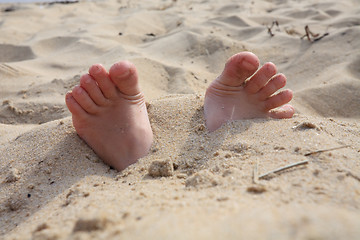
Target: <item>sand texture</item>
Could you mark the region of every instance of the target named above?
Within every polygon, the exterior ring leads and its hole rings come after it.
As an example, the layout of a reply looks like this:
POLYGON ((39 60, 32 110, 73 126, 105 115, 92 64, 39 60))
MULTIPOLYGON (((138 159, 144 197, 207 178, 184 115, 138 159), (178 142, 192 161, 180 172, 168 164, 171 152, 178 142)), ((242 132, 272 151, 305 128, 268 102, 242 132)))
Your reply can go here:
POLYGON ((0 4, 0 239, 276 239, 360 239, 360 4, 359 0, 329 1, 265 0, 254 1, 212 0, 176 1, 164 0, 145 1, 106 0, 95 2, 82 1, 71 4, 0 4), (120 173, 106 166, 77 135, 71 124, 71 116, 64 103, 65 93, 73 88, 92 63, 101 63, 108 68, 118 60, 131 60, 138 69, 141 86, 149 103, 148 110, 155 138, 150 154, 120 173), (288 87, 294 91, 295 117, 287 120, 256 119, 230 122, 211 134, 204 127, 203 107, 204 93, 208 85, 221 71, 227 58, 240 51, 251 51, 258 55, 262 64, 271 60, 288 79, 288 87), (269 171, 299 162, 303 164, 261 177, 269 171), (304 39, 306 24, 314 35, 304 39))

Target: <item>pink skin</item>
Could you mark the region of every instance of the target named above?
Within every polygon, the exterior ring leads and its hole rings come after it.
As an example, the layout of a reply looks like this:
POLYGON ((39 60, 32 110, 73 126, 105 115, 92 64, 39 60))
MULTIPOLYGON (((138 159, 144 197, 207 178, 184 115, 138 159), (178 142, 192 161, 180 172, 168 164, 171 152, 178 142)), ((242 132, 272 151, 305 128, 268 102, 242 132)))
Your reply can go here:
POLYGON ((276 66, 272 63, 266 63, 259 70, 259 59, 253 54, 249 52, 242 52, 231 57, 226 64, 225 68, 220 76, 211 83, 206 92, 205 98, 204 109, 207 128, 211 131, 218 129, 223 124, 229 121, 242 119, 263 118, 269 117, 278 119, 283 118, 291 118, 294 113, 294 108, 290 105, 284 105, 292 99, 293 95, 292 90, 284 90, 274 95, 275 92, 286 85, 286 77, 282 74, 277 74, 276 66))
MULTIPOLYGON (((108 73, 103 66, 98 64, 91 66, 88 74, 83 75, 80 80, 80 86, 76 86, 72 91, 66 95, 66 103, 72 115, 73 124, 79 136, 102 158, 104 162, 118 170, 122 170, 142 157, 148 154, 153 140, 153 136, 143 95, 139 87, 137 73, 134 65, 128 62, 120 62, 113 65, 108 73)), ((283 74, 276 74, 277 70, 274 64, 267 63, 259 69, 259 60, 253 53, 244 52, 235 55, 229 59, 222 74, 210 84, 206 92, 204 107, 207 128, 211 131, 218 129, 223 124, 232 120, 255 118, 292 118, 295 109, 289 105, 284 105, 292 99, 292 91, 284 90, 274 95, 279 89, 285 86, 287 80, 283 74)))
POLYGON ((118 170, 122 170, 139 159, 147 154, 152 144, 153 136, 143 95, 140 91, 136 69, 130 62, 120 62, 113 65, 108 73, 103 66, 98 64, 90 67, 89 73, 82 76, 80 80, 80 86, 76 86, 72 91, 66 95, 66 103, 69 109, 72 114, 73 124, 79 136, 102 158, 104 162, 118 170))

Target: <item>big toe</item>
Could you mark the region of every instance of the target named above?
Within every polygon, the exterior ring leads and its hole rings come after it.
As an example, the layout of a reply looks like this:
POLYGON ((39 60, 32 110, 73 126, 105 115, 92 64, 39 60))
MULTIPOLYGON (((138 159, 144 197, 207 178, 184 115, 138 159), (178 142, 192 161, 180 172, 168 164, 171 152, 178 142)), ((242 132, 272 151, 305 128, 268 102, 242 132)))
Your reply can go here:
POLYGON ((138 77, 137 72, 135 66, 131 63, 126 61, 122 61, 122 62, 115 63, 110 69, 109 74, 111 79, 117 87, 121 93, 122 93, 128 96, 135 96, 141 93, 138 81, 138 77))
POLYGON ((233 87, 241 86, 244 82, 247 79, 255 73, 259 66, 259 61, 258 57, 254 54, 250 52, 243 52, 236 54, 229 58, 221 75, 217 80, 221 83, 228 86, 235 86, 233 87))
POLYGON ((269 116, 273 118, 280 119, 290 118, 294 115, 295 111, 294 107, 288 104, 287 104, 277 109, 275 109, 269 112, 269 116))

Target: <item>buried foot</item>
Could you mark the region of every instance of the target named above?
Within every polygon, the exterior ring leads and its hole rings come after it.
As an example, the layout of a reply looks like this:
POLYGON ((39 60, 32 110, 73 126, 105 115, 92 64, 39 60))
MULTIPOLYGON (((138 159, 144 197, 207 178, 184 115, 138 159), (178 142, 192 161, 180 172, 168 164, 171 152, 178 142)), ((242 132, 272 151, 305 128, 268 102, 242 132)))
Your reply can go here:
POLYGON ((290 105, 284 105, 292 99, 293 94, 291 90, 284 90, 274 95, 278 90, 286 85, 286 77, 282 74, 277 74, 276 66, 272 63, 266 63, 259 69, 259 60, 254 54, 247 52, 242 52, 231 57, 226 64, 225 68, 220 76, 211 83, 206 92, 204 106, 204 110, 207 128, 211 131, 218 129, 223 124, 229 121, 235 120, 257 118, 264 118, 268 117, 275 118, 291 118, 294 113, 294 108, 290 105))
POLYGON ((73 124, 78 134, 95 152, 106 163, 118 170, 122 170, 142 157, 146 155, 151 147, 153 136, 148 116, 144 97, 139 88, 137 75, 135 67, 130 62, 120 62, 113 65, 108 73, 101 64, 93 65, 89 70, 89 74, 83 75, 80 80, 80 86, 76 86, 72 91, 66 95, 66 103, 72 115, 73 124))

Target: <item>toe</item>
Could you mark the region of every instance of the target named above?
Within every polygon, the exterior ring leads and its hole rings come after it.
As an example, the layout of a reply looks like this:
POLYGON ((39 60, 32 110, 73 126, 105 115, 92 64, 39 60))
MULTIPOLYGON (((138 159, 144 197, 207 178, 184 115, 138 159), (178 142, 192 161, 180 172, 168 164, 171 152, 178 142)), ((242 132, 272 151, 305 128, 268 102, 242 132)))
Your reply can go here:
POLYGON ((96 83, 94 79, 88 74, 84 74, 80 79, 80 86, 87 92, 90 97, 96 104, 100 106, 104 106, 106 105, 108 100, 105 98, 102 92, 99 87, 96 83))
POLYGON ((237 54, 233 56, 228 60, 222 73, 218 80, 221 83, 228 86, 235 86, 233 87, 241 86, 245 80, 254 74, 258 68, 259 64, 259 60, 255 54, 248 52, 243 52, 237 54))
POLYGON ((85 110, 79 105, 73 96, 71 92, 70 92, 66 94, 65 99, 66 104, 69 110, 73 115, 80 116, 85 116, 87 114, 85 110))
POLYGON ((141 93, 139 85, 138 80, 137 72, 135 67, 132 63, 125 61, 121 62, 119 62, 113 65, 110 70, 109 73, 111 79, 117 87, 119 91, 123 94, 127 96, 136 96, 140 94, 141 93))
POLYGON ((92 78, 96 81, 100 88, 104 96, 109 99, 114 99, 118 96, 117 95, 116 89, 113 83, 110 79, 109 75, 104 67, 100 64, 95 64, 90 67, 89 72, 92 78))
POLYGON ((293 92, 290 90, 284 90, 275 95, 272 96, 265 101, 265 111, 269 111, 273 109, 283 105, 287 103, 291 100, 293 96, 293 92))
POLYGON ((272 78, 257 94, 258 94, 258 98, 260 101, 264 101, 277 91, 286 85, 286 79, 285 75, 281 74, 279 74, 272 78))
POLYGON ((83 88, 79 86, 75 86, 72 92, 72 95, 78 104, 88 113, 92 114, 96 114, 99 110, 99 108, 94 102, 83 88))
POLYGON ((295 111, 295 110, 291 105, 287 104, 277 109, 270 111, 269 114, 270 117, 278 119, 290 118, 294 115, 295 111))
POLYGON ((269 62, 265 64, 255 73, 255 75, 251 77, 251 79, 247 81, 245 87, 245 91, 250 94, 254 94, 264 87, 264 86, 269 80, 269 79, 275 75, 277 71, 276 66, 272 63, 269 62))

